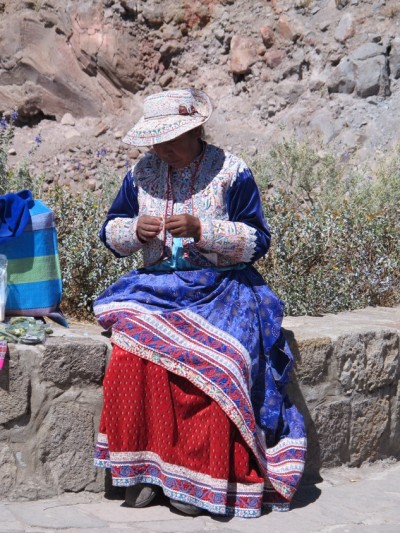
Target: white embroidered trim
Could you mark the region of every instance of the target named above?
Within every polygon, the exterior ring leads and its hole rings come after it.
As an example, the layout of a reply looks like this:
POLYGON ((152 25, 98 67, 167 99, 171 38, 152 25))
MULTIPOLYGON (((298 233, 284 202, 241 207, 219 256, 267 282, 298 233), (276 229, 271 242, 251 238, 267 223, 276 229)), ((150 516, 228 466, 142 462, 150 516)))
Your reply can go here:
MULTIPOLYGON (((138 462, 151 461, 159 465, 161 470, 167 475, 171 475, 176 479, 182 478, 191 480, 199 485, 230 492, 231 491, 245 495, 254 494, 255 498, 262 488, 266 494, 277 491, 281 494, 290 497, 290 493, 284 485, 282 481, 266 478, 265 483, 253 484, 232 484, 225 480, 217 479, 205 474, 198 473, 184 467, 167 463, 161 460, 158 455, 152 452, 110 452, 110 459, 95 459, 95 465, 101 467, 109 468, 113 465, 118 464, 138 462)), ((269 449, 267 454, 272 456, 286 447, 301 447, 305 445, 305 439, 284 439, 276 446, 269 449)), ((135 476, 131 478, 119 479, 112 480, 115 485, 126 486, 132 485, 138 482, 155 482, 159 484, 154 477, 148 480, 149 476, 135 476)), ((283 466, 268 469, 284 477, 287 472, 293 474, 296 470, 296 461, 289 461, 290 470, 287 466, 287 461, 283 466)), ((263 503, 263 507, 271 510, 280 511, 285 511, 289 510, 289 503, 281 503, 277 504, 263 503)), ((100 433, 98 435, 98 447, 107 449, 108 445, 107 435, 100 433)), ((222 507, 218 512, 227 512, 222 507)), ((177 493, 171 490, 174 498, 177 493)), ((200 501, 195 502, 191 500, 191 503, 198 504, 200 501)), ((186 494, 182 499, 186 501, 186 494)), ((208 501, 205 505, 212 505, 208 501)), ((255 512, 253 510, 245 512, 255 512)), ((303 471, 299 468, 298 472, 303 471)), ((234 512, 242 512, 238 510, 234 512)))
POLYGON ((102 314, 106 312, 112 311, 116 309, 123 311, 127 310, 128 311, 137 311, 144 314, 160 314, 164 312, 159 310, 155 311, 149 310, 143 306, 134 302, 122 302, 116 301, 118 302, 112 302, 105 304, 94 306, 94 313, 98 318, 102 314))
POLYGON ((143 244, 139 240, 136 233, 137 223, 138 218, 123 218, 119 217, 109 221, 106 226, 105 231, 107 245, 121 256, 128 256, 142 248, 143 244))
POLYGON ((237 263, 249 263, 254 255, 256 246, 256 229, 242 222, 233 222, 221 220, 201 220, 202 233, 201 238, 197 243, 197 248, 211 261, 219 267, 218 256, 227 257, 237 263), (217 254, 216 260, 213 254, 217 254))
MULTIPOLYGON (((140 452, 110 452, 110 461, 95 460, 95 465, 100 467, 123 466, 127 463, 134 468, 135 465, 152 464, 157 466, 160 470, 162 475, 168 478, 194 485, 202 489, 207 489, 214 493, 220 492, 224 494, 234 493, 238 502, 241 498, 254 498, 259 499, 264 490, 264 483, 233 483, 223 479, 214 478, 209 475, 200 473, 180 466, 165 462, 155 453, 148 451, 140 452)), ((166 496, 175 499, 185 502, 218 514, 225 514, 249 518, 260 516, 260 508, 252 509, 215 503, 200 498, 193 495, 175 490, 170 486, 164 483, 160 476, 145 474, 139 474, 129 477, 121 478, 113 477, 114 486, 131 486, 137 483, 151 483, 161 486, 166 496)), ((107 435, 99 434, 98 442, 107 443, 107 435)))
POLYGON ((211 324, 205 319, 199 315, 187 309, 180 311, 180 314, 184 316, 189 320, 200 325, 204 331, 209 332, 214 337, 222 340, 227 343, 231 345, 242 355, 250 370, 252 362, 249 353, 246 349, 235 337, 217 328, 211 324))
POLYGON ((264 488, 264 482, 247 484, 229 482, 228 480, 215 478, 209 475, 200 473, 179 465, 168 463, 162 460, 156 453, 148 451, 141 451, 139 452, 110 452, 110 459, 113 464, 122 464, 126 462, 140 462, 149 461, 157 463, 162 469, 169 474, 173 474, 173 478, 188 478, 199 484, 215 488, 226 491, 233 491, 247 494, 258 493, 264 488))

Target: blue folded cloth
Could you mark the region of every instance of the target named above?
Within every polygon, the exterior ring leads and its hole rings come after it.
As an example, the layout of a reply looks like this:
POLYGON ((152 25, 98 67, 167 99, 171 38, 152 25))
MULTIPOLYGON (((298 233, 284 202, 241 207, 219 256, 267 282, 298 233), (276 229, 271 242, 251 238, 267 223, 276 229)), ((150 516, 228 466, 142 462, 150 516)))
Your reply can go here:
POLYGON ((10 193, 0 196, 0 243, 21 235, 31 218, 29 210, 33 205, 34 203, 31 192, 28 190, 23 190, 17 193, 10 193))

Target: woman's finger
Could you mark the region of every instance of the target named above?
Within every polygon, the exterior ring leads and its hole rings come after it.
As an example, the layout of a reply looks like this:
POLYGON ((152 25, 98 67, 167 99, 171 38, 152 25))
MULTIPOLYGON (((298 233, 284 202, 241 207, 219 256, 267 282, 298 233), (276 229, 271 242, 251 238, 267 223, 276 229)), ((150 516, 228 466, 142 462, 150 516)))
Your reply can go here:
POLYGON ((181 220, 177 220, 179 221, 167 222, 165 225, 166 229, 169 231, 176 229, 185 227, 185 225, 183 225, 181 220))
POLYGON ((140 234, 146 237, 153 237, 157 235, 158 235, 159 231, 150 230, 146 229, 141 229, 140 232, 140 234))
POLYGON ((161 231, 162 228, 161 224, 160 226, 154 225, 149 225, 146 224, 138 226, 140 229, 147 231, 155 232, 157 233, 161 231))
POLYGON ((182 237, 186 236, 185 233, 185 231, 181 228, 176 228, 178 229, 169 230, 172 236, 178 236, 176 237, 182 236, 182 237))

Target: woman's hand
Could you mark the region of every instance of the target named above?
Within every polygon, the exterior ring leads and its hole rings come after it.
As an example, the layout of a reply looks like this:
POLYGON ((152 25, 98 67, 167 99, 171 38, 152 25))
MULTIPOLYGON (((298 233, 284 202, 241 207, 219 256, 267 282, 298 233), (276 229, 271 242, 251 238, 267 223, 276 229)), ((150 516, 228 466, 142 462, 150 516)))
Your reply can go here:
POLYGON ((201 236, 201 224, 199 218, 188 214, 183 214, 179 215, 174 215, 167 219, 165 225, 166 230, 170 232, 173 237, 191 237, 196 240, 200 240, 201 236))
POLYGON ((138 220, 136 230, 137 236, 142 243, 144 243, 153 239, 159 234, 162 229, 163 223, 163 219, 160 217, 145 215, 141 215, 138 220))

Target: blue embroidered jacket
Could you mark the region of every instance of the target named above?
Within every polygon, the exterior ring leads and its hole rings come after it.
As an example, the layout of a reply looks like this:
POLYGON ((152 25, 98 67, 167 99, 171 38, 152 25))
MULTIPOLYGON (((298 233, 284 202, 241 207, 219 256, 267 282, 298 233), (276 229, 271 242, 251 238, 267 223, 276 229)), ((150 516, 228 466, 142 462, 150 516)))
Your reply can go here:
POLYGON ((138 217, 143 214, 167 218, 173 214, 187 213, 199 217, 201 222, 201 238, 197 243, 191 238, 182 238, 182 256, 185 262, 196 268, 216 267, 225 268, 252 263, 267 252, 270 241, 270 233, 264 218, 259 192, 251 171, 241 159, 212 145, 207 145, 197 173, 195 171, 197 160, 184 169, 172 169, 152 152, 145 155, 126 175, 121 188, 109 211, 107 218, 100 232, 100 238, 117 257, 128 256, 142 248, 145 268, 169 261, 177 249, 170 234, 164 230, 154 240, 144 243, 139 241, 136 231, 138 217))

